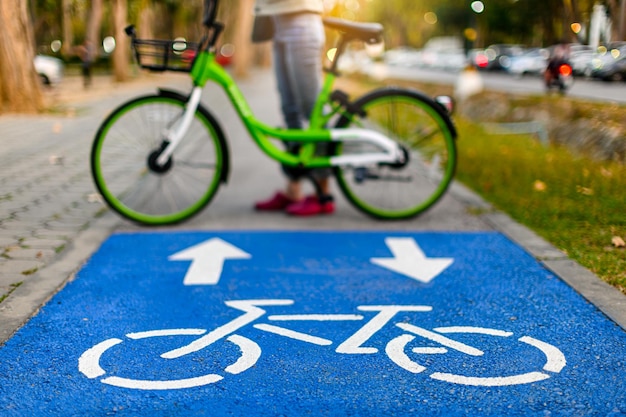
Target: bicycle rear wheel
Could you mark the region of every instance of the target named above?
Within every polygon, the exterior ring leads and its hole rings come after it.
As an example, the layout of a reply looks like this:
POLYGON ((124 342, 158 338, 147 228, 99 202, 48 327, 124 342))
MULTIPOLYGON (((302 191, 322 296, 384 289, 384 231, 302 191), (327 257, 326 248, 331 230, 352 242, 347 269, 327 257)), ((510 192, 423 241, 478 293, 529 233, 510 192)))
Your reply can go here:
POLYGON ((166 147, 165 133, 176 127, 181 120, 185 104, 184 97, 175 95, 152 95, 137 98, 122 105, 105 120, 96 134, 91 153, 91 170, 96 186, 109 207, 124 217, 141 224, 152 225, 162 225, 180 222, 194 215, 209 203, 226 174, 228 155, 222 131, 210 114, 200 107, 196 113, 187 133, 167 163, 159 167, 155 160, 166 147))
MULTIPOLYGON (((451 121, 439 104, 415 91, 391 88, 385 88, 365 95, 354 103, 354 113, 342 116, 335 126, 339 128, 359 127, 378 131, 401 144, 406 157, 406 162, 393 164, 375 164, 364 166, 343 166, 335 168, 335 176, 342 192, 355 207, 373 217, 385 219, 401 219, 414 217, 428 209, 441 198, 454 176, 456 165, 455 131, 451 121)), ((351 154, 373 152, 372 145, 353 142, 345 142, 337 147, 337 154, 351 154)))

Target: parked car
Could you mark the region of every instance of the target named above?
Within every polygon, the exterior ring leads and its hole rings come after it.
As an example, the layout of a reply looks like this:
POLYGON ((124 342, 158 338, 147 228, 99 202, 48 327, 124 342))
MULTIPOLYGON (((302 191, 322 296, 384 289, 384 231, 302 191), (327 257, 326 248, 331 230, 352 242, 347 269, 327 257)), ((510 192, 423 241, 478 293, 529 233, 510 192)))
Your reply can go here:
POLYGON ((428 40, 421 51, 421 65, 428 68, 450 70, 457 71, 463 68, 466 64, 467 58, 463 49, 462 39, 456 37, 449 36, 445 37, 436 37, 428 40))
POLYGON ((384 57, 384 61, 389 65, 394 66, 407 67, 420 66, 422 65, 421 56, 421 51, 408 47, 400 47, 398 48, 389 50, 385 52, 384 57))
POLYGON ((489 70, 506 70, 510 65, 512 58, 522 55, 525 49, 521 45, 503 44, 494 44, 485 49, 482 53, 478 53, 474 54, 474 65, 480 69, 489 70))
POLYGON ((587 68, 589 68, 592 60, 594 56, 594 53, 591 49, 587 50, 573 51, 570 56, 570 61, 575 76, 576 75, 587 75, 587 68))
POLYGON ((459 71, 466 67, 467 63, 467 56, 465 52, 462 48, 458 48, 454 49, 447 49, 440 51, 438 55, 439 59, 438 60, 437 67, 450 71, 459 71))
POLYGON ((542 48, 532 48, 525 51, 520 55, 511 57, 507 71, 515 76, 534 75, 542 74, 546 68, 549 55, 549 51, 542 48))
POLYGON ((591 76, 606 81, 626 81, 626 45, 624 45, 619 47, 610 49, 604 54, 592 59, 591 76))
POLYGON ((489 62, 489 59, 484 49, 471 49, 468 54, 469 63, 479 69, 483 69, 486 68, 489 62))
POLYGON ((43 55, 36 55, 34 59, 34 65, 37 73, 40 77, 44 85, 56 85, 62 81, 64 70, 64 65, 62 60, 54 57, 43 55))

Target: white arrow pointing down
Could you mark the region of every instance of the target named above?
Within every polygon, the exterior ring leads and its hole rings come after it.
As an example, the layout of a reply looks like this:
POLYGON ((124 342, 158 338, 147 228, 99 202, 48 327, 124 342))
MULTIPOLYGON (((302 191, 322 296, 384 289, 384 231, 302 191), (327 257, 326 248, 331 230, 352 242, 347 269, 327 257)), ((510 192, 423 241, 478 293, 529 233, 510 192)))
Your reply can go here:
POLYGON ((218 238, 213 238, 172 255, 167 260, 180 261, 191 260, 192 262, 185 276, 183 283, 185 285, 216 285, 219 281, 222 271, 224 263, 226 259, 250 259, 251 255, 232 245, 218 238))
POLYGON ((375 264, 393 271, 407 276, 421 282, 428 283, 441 273, 454 262, 454 258, 427 258, 413 238, 386 238, 385 243, 393 254, 393 258, 371 258, 370 261, 375 264))

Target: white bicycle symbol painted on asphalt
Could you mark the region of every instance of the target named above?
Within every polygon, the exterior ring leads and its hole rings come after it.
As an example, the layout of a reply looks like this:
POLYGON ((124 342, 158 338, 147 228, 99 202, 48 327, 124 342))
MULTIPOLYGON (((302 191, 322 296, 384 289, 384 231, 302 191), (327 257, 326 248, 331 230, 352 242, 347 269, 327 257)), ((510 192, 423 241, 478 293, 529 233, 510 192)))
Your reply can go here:
MULTIPOLYGON (((208 333, 205 329, 180 329, 156 330, 126 334, 127 338, 131 340, 176 336, 201 336, 189 344, 161 354, 161 358, 174 359, 199 351, 224 338, 238 347, 240 351, 239 358, 223 370, 228 374, 242 373, 256 364, 262 352, 258 344, 248 338, 235 334, 236 331, 262 317, 267 312, 261 307, 293 305, 293 300, 274 299, 226 301, 226 305, 245 313, 208 333)), ((457 341, 447 336, 457 334, 474 334, 505 338, 512 337, 513 333, 495 329, 465 326, 441 327, 429 330, 404 322, 394 324, 405 332, 386 343, 385 353, 396 365, 414 374, 425 372, 427 368, 411 358, 407 352, 407 345, 415 340, 417 336, 435 343, 438 347, 417 347, 410 349, 410 353, 417 355, 445 354, 451 349, 470 356, 482 356, 484 352, 474 347, 457 341)), ((214 383, 223 379, 222 375, 212 373, 190 378, 163 380, 133 379, 109 375, 100 365, 100 359, 105 352, 125 341, 117 338, 111 338, 97 344, 83 353, 79 359, 79 371, 91 379, 102 377, 102 383, 124 388, 146 390, 164 390, 190 388, 214 383)), ((546 360, 541 370, 500 377, 480 377, 441 372, 430 373, 429 378, 456 384, 478 386, 502 386, 526 384, 544 380, 561 371, 567 363, 562 352, 554 346, 528 336, 523 336, 516 339, 521 343, 537 349, 543 353, 546 360)), ((433 307, 418 305, 366 305, 357 307, 359 311, 378 313, 338 346, 335 351, 340 354, 373 354, 378 352, 377 348, 364 346, 369 339, 393 319, 399 312, 429 312, 433 307)), ((312 321, 327 322, 364 320, 364 316, 356 314, 302 314, 298 315, 268 315, 269 322, 312 321)), ((267 323, 257 323, 252 326, 260 330, 300 341, 322 346, 332 345, 330 340, 267 323)))

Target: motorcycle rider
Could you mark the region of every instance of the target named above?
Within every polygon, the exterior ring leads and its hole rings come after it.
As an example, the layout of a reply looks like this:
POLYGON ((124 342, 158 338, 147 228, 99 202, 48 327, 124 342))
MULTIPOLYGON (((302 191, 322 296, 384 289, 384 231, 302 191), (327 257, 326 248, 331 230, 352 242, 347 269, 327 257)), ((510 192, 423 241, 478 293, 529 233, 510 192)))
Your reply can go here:
POLYGON ((546 86, 550 87, 555 79, 558 79, 559 74, 558 73, 560 65, 569 61, 570 53, 570 49, 569 44, 566 39, 562 39, 559 43, 553 47, 544 75, 546 86))

